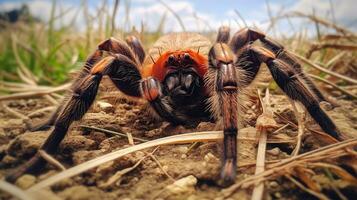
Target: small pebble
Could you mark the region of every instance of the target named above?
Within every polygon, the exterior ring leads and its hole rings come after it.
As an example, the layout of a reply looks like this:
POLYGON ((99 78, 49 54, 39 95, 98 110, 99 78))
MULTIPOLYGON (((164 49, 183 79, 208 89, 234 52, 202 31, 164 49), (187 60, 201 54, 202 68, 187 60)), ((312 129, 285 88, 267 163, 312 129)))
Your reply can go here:
POLYGON ((271 187, 276 188, 280 185, 275 181, 271 181, 269 184, 271 187))
POLYGON ((277 156, 280 154, 280 149, 277 147, 274 148, 270 150, 267 150, 268 153, 272 155, 277 156))
POLYGON ((277 192, 273 194, 275 195, 274 196, 277 198, 281 198, 282 197, 281 193, 277 192))
POLYGON ((31 175, 26 174, 22 176, 16 181, 17 182, 15 184, 19 187, 23 189, 26 189, 30 187, 35 184, 36 180, 36 177, 35 177, 31 175))

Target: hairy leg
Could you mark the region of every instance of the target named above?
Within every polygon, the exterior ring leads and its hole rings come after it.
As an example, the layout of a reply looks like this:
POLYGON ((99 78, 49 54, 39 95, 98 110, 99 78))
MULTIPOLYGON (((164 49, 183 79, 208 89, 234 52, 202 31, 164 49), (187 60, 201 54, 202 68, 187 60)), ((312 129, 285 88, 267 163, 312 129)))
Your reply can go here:
POLYGON ((222 118, 223 122, 224 135, 223 144, 223 156, 220 181, 223 186, 227 186, 233 183, 236 177, 237 159, 237 137, 238 129, 237 125, 238 115, 238 104, 237 100, 238 90, 238 84, 236 68, 234 65, 234 56, 229 47, 223 43, 216 43, 211 49, 209 53, 209 70, 206 79, 207 88, 212 88, 211 97, 211 105, 212 113, 215 113, 217 118, 222 118))
POLYGON ((333 137, 339 140, 343 140, 342 136, 336 126, 330 118, 321 108, 319 104, 319 100, 310 89, 306 85, 301 77, 300 77, 298 72, 292 66, 280 59, 276 58, 274 54, 268 50, 263 48, 256 47, 252 49, 258 59, 267 64, 268 67, 274 79, 278 85, 284 92, 288 96, 293 100, 301 102, 305 107, 311 116, 320 126, 324 131, 333 137))
MULTIPOLYGON (((266 38, 265 34, 255 30, 251 29, 244 29, 234 34, 231 41, 229 43, 233 51, 237 54, 243 55, 247 53, 251 55, 249 57, 254 59, 249 47, 254 41, 259 40, 263 43, 264 47, 265 47, 274 53, 277 59, 281 60, 290 65, 298 74, 302 80, 315 97, 320 101, 327 101, 326 99, 318 89, 309 77, 303 72, 302 67, 297 60, 286 51, 283 46, 274 41, 270 40, 271 39, 266 38)), ((247 69, 254 73, 254 66, 253 68, 248 64, 247 69)), ((250 76, 251 79, 246 82, 251 82, 256 76, 250 76)), ((241 66, 246 66, 245 64, 241 66)))
MULTIPOLYGON (((138 68, 137 59, 134 59, 134 55, 128 46, 123 43, 110 39, 99 45, 99 51, 104 48, 111 51, 109 56, 105 57, 98 61, 96 61, 97 57, 92 57, 84 67, 82 71, 78 76, 77 80, 72 84, 70 95, 65 99, 63 104, 58 108, 55 114, 56 118, 53 123, 54 128, 45 142, 40 148, 48 153, 54 153, 57 149, 60 143, 64 138, 69 128, 73 121, 80 120, 88 110, 92 104, 96 96, 99 85, 103 75, 107 75, 111 78, 118 88, 128 95, 137 96, 141 96, 139 89, 139 81, 141 78, 138 68), (121 76, 125 76, 127 78, 123 80, 121 76)), ((22 166, 13 174, 5 178, 12 183, 20 176, 25 173, 32 173, 44 167, 45 161, 38 152, 35 156, 22 166)))

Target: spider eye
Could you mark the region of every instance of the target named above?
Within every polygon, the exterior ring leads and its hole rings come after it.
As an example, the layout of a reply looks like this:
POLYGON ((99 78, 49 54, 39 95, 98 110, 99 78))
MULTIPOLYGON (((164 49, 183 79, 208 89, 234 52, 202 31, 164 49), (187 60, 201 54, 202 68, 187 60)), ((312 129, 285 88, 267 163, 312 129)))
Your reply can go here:
POLYGON ((186 60, 190 60, 191 58, 189 54, 190 53, 184 53, 184 59, 186 60))
POLYGON ((168 58, 168 62, 171 63, 174 61, 174 56, 172 55, 171 54, 168 58))

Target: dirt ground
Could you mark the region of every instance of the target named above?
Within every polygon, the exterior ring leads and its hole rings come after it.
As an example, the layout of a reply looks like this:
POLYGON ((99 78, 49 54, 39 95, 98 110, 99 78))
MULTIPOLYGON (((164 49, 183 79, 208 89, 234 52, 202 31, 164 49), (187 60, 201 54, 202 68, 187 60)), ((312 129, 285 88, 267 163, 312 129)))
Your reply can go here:
MULTIPOLYGON (((153 149, 136 152, 69 179, 65 179, 51 187, 51 194, 53 198, 72 200, 89 199, 109 200, 114 199, 215 199, 221 197, 221 188, 215 184, 215 179, 218 175, 220 166, 221 148, 220 144, 215 142, 201 143, 161 146, 150 156, 153 149), (108 183, 109 179, 119 171, 123 172, 131 168, 112 184, 108 183), (182 181, 182 186, 175 186, 173 182, 178 180, 182 181)), ((197 131, 217 130, 215 123, 207 122, 201 122, 193 127, 173 126, 167 123, 153 120, 144 110, 144 105, 140 102, 131 101, 118 95, 114 104, 113 96, 100 95, 95 104, 82 120, 73 124, 71 129, 54 157, 67 168, 71 167, 112 151, 130 146, 126 137, 121 137, 84 127, 89 126, 125 133, 131 133, 133 137, 151 140, 167 136, 197 131)), ((12 172, 33 155, 49 134, 49 131, 29 132, 23 120, 16 117, 5 109, 0 109, 0 177, 12 172)), ((265 188, 264 199, 317 199, 284 177, 279 177, 265 182, 265 188)), ((339 107, 327 111, 342 132, 351 137, 357 137, 357 107, 354 102, 343 100, 338 100, 339 107)), ((332 180, 328 179, 325 172, 321 170, 314 173, 312 177, 321 187, 321 192, 333 200, 341 198, 330 184, 334 184, 345 197, 352 199, 357 193, 356 186, 336 177, 332 180)), ((44 99, 29 99, 4 102, 10 109, 30 117, 30 123, 47 119, 49 112, 37 112, 41 109, 52 105, 44 99)), ((238 181, 254 174, 255 165, 244 165, 248 163, 254 163, 256 159, 257 141, 239 141, 238 181)), ((55 167, 48 164, 38 175, 23 175, 15 184, 21 188, 25 189, 50 176, 60 171, 55 167)), ((279 143, 267 145, 266 161, 288 158, 295 147, 295 143, 279 143)), ((273 111, 282 115, 296 123, 293 111, 289 102, 283 95, 271 94, 271 106, 273 111)), ((258 107, 251 104, 244 115, 245 123, 239 133, 255 134, 255 122, 259 112, 258 107)), ((306 131, 303 140, 301 153, 316 149, 327 144, 319 137, 306 131)), ((268 138, 295 138, 298 129, 288 126, 277 133, 269 133, 268 138)), ((232 195, 230 199, 251 199, 252 187, 244 189, 240 189, 232 195)), ((309 128, 319 130, 318 126, 308 117, 306 124, 309 128)), ((280 127, 286 124, 281 118, 274 116, 280 127)), ((0 199, 11 199, 9 195, 5 193, 0 193, 0 199)), ((350 171, 351 175, 356 176, 356 171, 350 171)), ((140 142, 134 140, 136 144, 140 142)))

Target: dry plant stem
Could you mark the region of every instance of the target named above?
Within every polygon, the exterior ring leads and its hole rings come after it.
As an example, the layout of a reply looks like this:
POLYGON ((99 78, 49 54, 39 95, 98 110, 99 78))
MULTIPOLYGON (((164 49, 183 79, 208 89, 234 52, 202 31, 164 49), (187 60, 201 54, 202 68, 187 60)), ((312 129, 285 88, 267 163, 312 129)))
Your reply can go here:
POLYGON ((322 193, 318 193, 306 187, 298 181, 291 176, 289 175, 285 175, 286 179, 287 178, 301 189, 314 196, 321 200, 329 200, 329 198, 323 194, 322 193))
POLYGON ((44 159, 49 163, 56 167, 62 171, 66 170, 66 168, 58 161, 50 155, 43 150, 38 150, 38 152, 41 156, 44 159))
POLYGON ((19 118, 23 120, 29 120, 29 117, 26 116, 20 113, 9 107, 3 103, 1 104, 5 111, 7 111, 7 112, 15 117, 19 118))
POLYGON ((31 118, 32 117, 38 115, 38 114, 50 111, 52 111, 57 107, 53 106, 50 106, 40 109, 37 110, 28 114, 27 117, 31 118))
MULTIPOLYGON (((30 85, 35 86, 38 84, 36 83, 38 80, 32 73, 25 65, 22 61, 18 53, 16 42, 16 40, 17 40, 15 35, 12 35, 12 46, 15 57, 16 60, 20 68, 17 68, 17 72, 19 76, 22 80, 30 85)), ((50 102, 56 105, 58 103, 54 98, 47 94, 43 96, 50 102)))
MULTIPOLYGON (((260 128, 258 128, 259 134, 260 135, 258 148, 257 152, 257 156, 255 174, 257 174, 262 173, 265 169, 265 158, 267 139, 267 131, 265 127, 264 126, 260 128)), ((260 182, 255 186, 253 190, 251 199, 254 200, 260 200, 263 198, 264 188, 264 182, 260 182)), ((269 90, 267 87, 266 92, 266 94, 263 102, 261 98, 260 91, 259 89, 258 92, 258 96, 263 109, 263 111, 262 115, 266 115, 270 112, 271 115, 271 112, 267 109, 269 109, 269 90)))
POLYGON ((176 181, 172 176, 168 174, 168 173, 163 167, 157 158, 152 154, 150 156, 157 164, 160 169, 170 180, 174 182, 175 181, 176 181))
POLYGON ((329 85, 338 90, 344 94, 349 95, 347 96, 354 98, 352 99, 357 99, 357 95, 353 94, 350 92, 341 87, 340 87, 337 85, 320 77, 312 74, 308 74, 308 76, 313 78, 324 83, 329 85))
POLYGON ((290 53, 305 63, 314 68, 318 70, 326 73, 330 75, 341 79, 353 84, 357 84, 357 80, 351 78, 334 72, 325 68, 321 67, 318 65, 313 63, 307 59, 302 56, 299 55, 293 52, 288 51, 290 53))
POLYGON ((335 180, 332 175, 330 171, 331 170, 325 169, 325 174, 326 172, 327 176, 331 182, 330 184, 329 184, 341 200, 348 200, 348 199, 339 189, 334 183, 335 180))
MULTIPOLYGON (((307 130, 313 133, 324 137, 325 140, 326 138, 329 143, 335 143, 339 141, 326 133, 320 131, 314 130, 310 128, 306 127, 307 130)), ((296 124, 292 122, 288 119, 279 114, 274 112, 274 114, 283 120, 290 125, 295 128, 298 128, 298 124, 297 126, 296 124)))
POLYGON ((298 107, 297 102, 292 101, 294 100, 289 99, 291 104, 293 108, 293 110, 297 119, 298 127, 298 132, 296 140, 297 141, 296 146, 292 153, 292 156, 294 156, 298 155, 301 147, 301 144, 302 136, 304 132, 305 126, 304 121, 304 114, 303 110, 300 114, 298 107))
POLYGON ((185 26, 179 15, 170 7, 163 1, 161 0, 156 0, 161 4, 170 12, 171 12, 178 21, 181 27, 183 32, 187 31, 186 30, 185 26))
POLYGON ((237 9, 234 9, 234 11, 235 13, 244 24, 245 28, 248 28, 248 24, 247 23, 240 13, 237 9))
POLYGON ((269 169, 259 174, 251 176, 247 178, 242 181, 236 183, 230 187, 226 189, 222 190, 222 194, 224 197, 228 197, 232 194, 238 189, 242 187, 247 187, 260 182, 261 181, 278 176, 283 175, 287 173, 287 169, 291 169, 302 164, 307 162, 320 161, 324 159, 331 159, 335 156, 331 156, 331 153, 336 154, 336 157, 344 156, 345 154, 340 152, 340 150, 344 150, 346 147, 357 146, 357 138, 355 138, 328 145, 320 148, 309 152, 285 159, 281 160, 280 162, 269 165, 269 169))
POLYGON ((291 124, 288 123, 283 126, 274 131, 273 134, 277 134, 278 133, 289 126, 291 124))
MULTIPOLYGON (((348 35, 354 36, 354 33, 350 31, 343 27, 341 27, 332 22, 327 21, 314 15, 310 15, 300 12, 293 12, 290 14, 286 14, 285 17, 287 16, 292 17, 304 17, 316 22, 323 25, 327 27, 330 27, 343 34, 344 35, 348 35)), ((279 18, 281 18, 280 16, 279 18)))
POLYGON ((334 65, 335 64, 348 53, 346 52, 342 52, 336 55, 326 63, 326 67, 329 69, 331 69, 334 65))
POLYGON ((56 87, 52 88, 52 89, 40 91, 26 92, 13 94, 9 95, 2 96, 0 97, 0 101, 17 99, 30 98, 39 97, 56 92, 59 92, 67 90, 69 88, 71 84, 69 83, 56 87))
MULTIPOLYGON (((89 129, 105 133, 122 137, 127 137, 129 141, 129 145, 130 143, 129 135, 128 134, 120 133, 118 132, 105 129, 91 126, 83 125, 81 125, 79 126, 85 129, 89 129)), ((131 136, 133 140, 136 140, 142 142, 146 142, 150 140, 148 140, 135 137, 133 137, 131 136)))
POLYGON ((29 194, 21 189, 14 185, 4 181, 5 180, 0 180, 0 190, 6 193, 10 194, 17 199, 24 200, 34 200, 29 194))
MULTIPOLYGON (((260 136, 258 148, 257 157, 255 174, 258 174, 264 172, 265 164, 265 158, 266 146, 267 134, 265 129, 263 128, 260 132, 260 136)), ((260 182, 255 186, 253 190, 251 199, 254 200, 260 200, 263 198, 264 188, 264 182, 260 182)))
POLYGON ((116 15, 119 5, 120 1, 119 0, 115 0, 115 4, 114 5, 112 17, 111 24, 112 28, 111 32, 111 36, 113 36, 113 33, 114 35, 116 29, 115 26, 115 19, 116 15))
POLYGON ((328 169, 332 171, 338 176, 342 179, 351 183, 354 185, 357 185, 357 178, 352 175, 344 169, 336 165, 326 163, 318 162, 316 163, 309 163, 308 166, 311 167, 318 167, 328 169))
POLYGON ((131 133, 127 132, 126 134, 127 136, 129 145, 134 145, 134 142, 133 137, 131 133))
MULTIPOLYGON (((197 142, 222 141, 223 135, 222 131, 208 131, 206 132, 198 132, 183 134, 172 136, 162 138, 150 141, 140 144, 129 147, 125 149, 118 150, 83 163, 59 173, 41 182, 40 182, 28 189, 29 191, 33 191, 40 190, 66 178, 70 178, 71 177, 98 166, 104 163, 114 160, 130 153, 152 147, 164 145, 175 144, 179 144, 197 142)), ((249 141, 255 141, 255 138, 248 138, 249 141)), ((245 140, 246 138, 237 138, 240 140, 245 140)))
POLYGON ((139 161, 132 166, 124 169, 117 172, 112 176, 104 183, 99 185, 99 187, 104 188, 106 188, 110 186, 119 181, 122 176, 129 172, 133 170, 140 165, 142 161, 146 159, 147 157, 151 156, 155 153, 158 148, 157 146, 152 152, 147 155, 142 157, 139 161))
POLYGON ((108 181, 104 183, 99 185, 100 188, 106 188, 110 186, 119 181, 122 176, 129 172, 133 170, 140 165, 145 158, 147 158, 147 156, 144 156, 136 163, 132 166, 124 169, 117 172, 107 180, 108 181))
POLYGON ((314 52, 323 49, 330 48, 342 50, 349 51, 356 51, 357 49, 357 45, 349 44, 335 44, 323 43, 319 43, 317 44, 313 44, 310 49, 306 54, 306 57, 309 58, 310 58, 313 53, 314 52))

